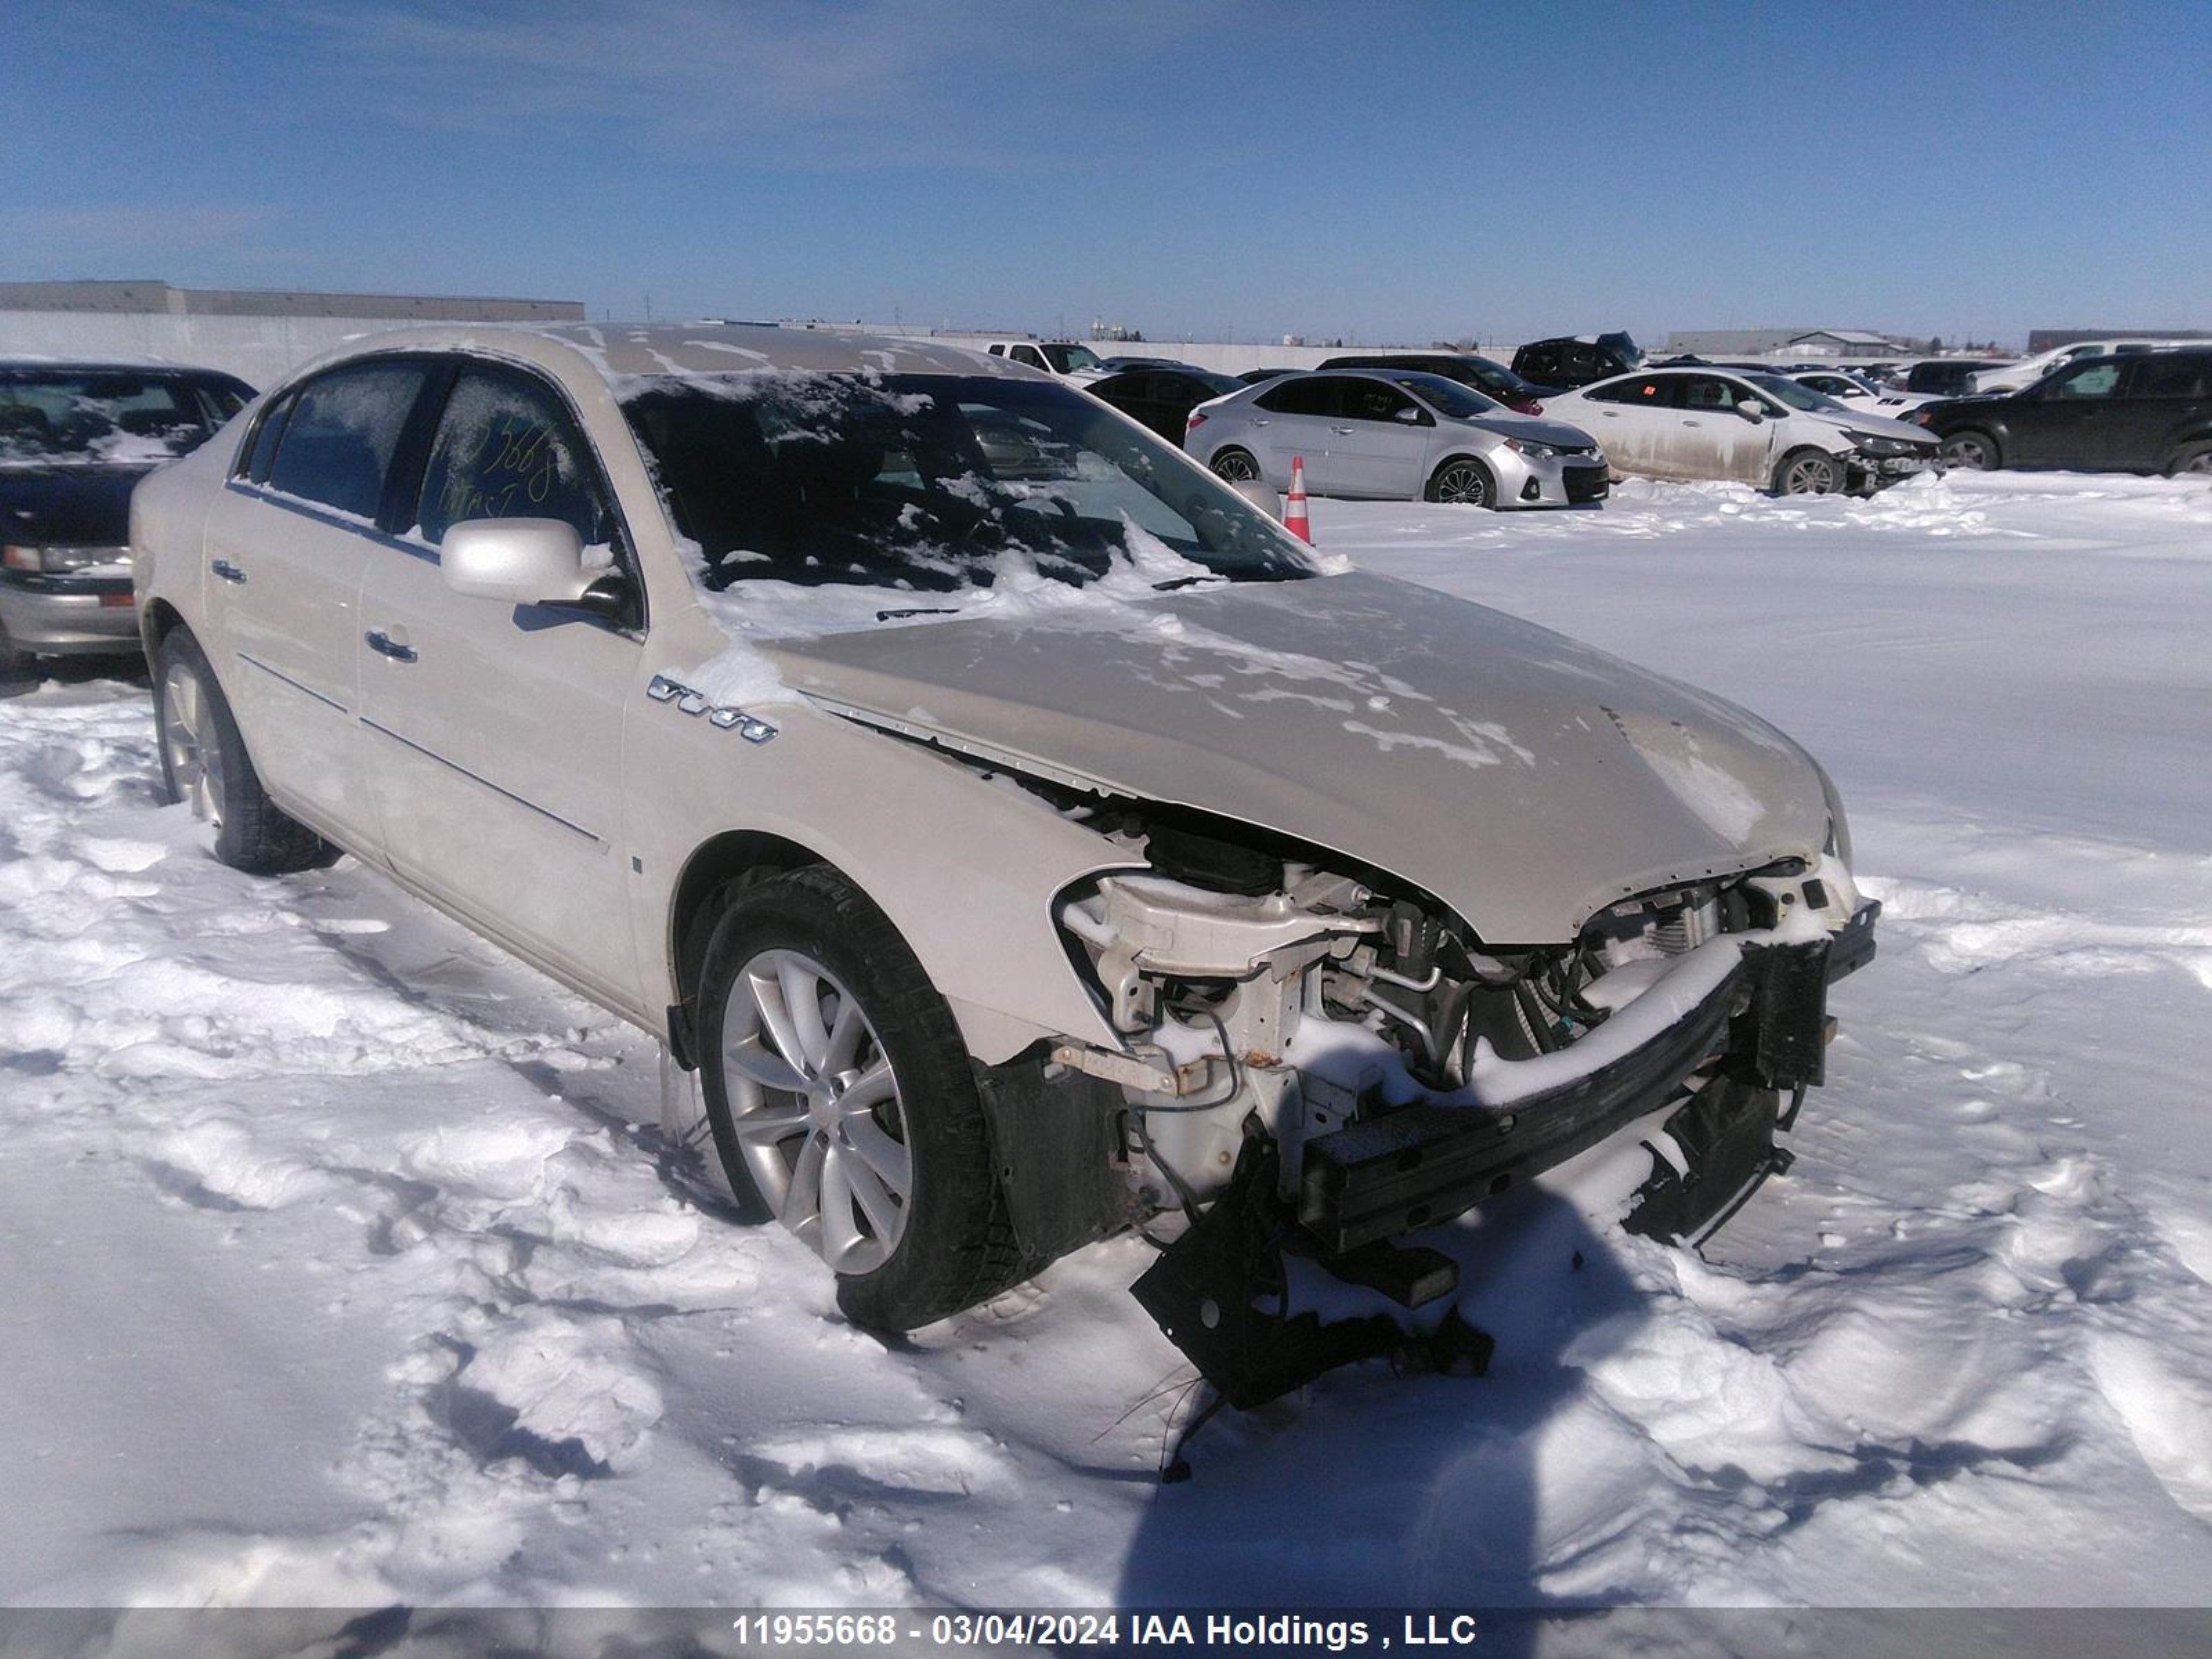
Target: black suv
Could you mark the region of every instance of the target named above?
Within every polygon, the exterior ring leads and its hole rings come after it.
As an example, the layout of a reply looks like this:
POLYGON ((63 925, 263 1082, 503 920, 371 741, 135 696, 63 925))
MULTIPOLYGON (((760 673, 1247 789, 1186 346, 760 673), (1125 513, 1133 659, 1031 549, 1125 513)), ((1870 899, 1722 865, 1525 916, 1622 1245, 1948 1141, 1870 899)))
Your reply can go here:
POLYGON ((1534 342, 1517 349, 1510 370, 1523 380, 1537 385, 1573 389, 1638 368, 1644 355, 1632 337, 1623 331, 1588 337, 1563 337, 1534 342))
POLYGON ((2002 360, 1948 358, 1929 360, 1915 364, 1905 376, 1904 389, 1906 392, 1943 398, 1959 397, 1974 392, 1974 375, 1981 370, 2001 366, 2002 360))
POLYGON ((1948 464, 1969 468, 2008 467, 2212 474, 2212 349, 2168 350, 2083 358, 2020 391, 1925 404, 1911 416, 1936 434, 1948 464))
POLYGON ((1541 399, 1561 389, 1552 384, 1534 384, 1488 357, 1466 353, 1429 352, 1345 355, 1325 359, 1318 367, 1324 369, 1351 368, 1434 374, 1465 385, 1516 411, 1531 415, 1541 414, 1541 399))

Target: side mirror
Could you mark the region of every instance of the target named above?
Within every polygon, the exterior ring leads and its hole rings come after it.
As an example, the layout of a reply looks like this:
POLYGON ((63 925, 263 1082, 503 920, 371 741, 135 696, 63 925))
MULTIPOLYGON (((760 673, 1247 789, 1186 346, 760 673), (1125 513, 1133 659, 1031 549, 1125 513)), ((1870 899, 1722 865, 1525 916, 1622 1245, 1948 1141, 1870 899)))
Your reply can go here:
POLYGON ((1754 423, 1759 423, 1764 418, 1764 411, 1759 403, 1753 399, 1747 398, 1737 402, 1735 406, 1736 412, 1747 420, 1754 423))
POLYGON ((1247 480, 1232 483, 1230 488, 1253 506, 1279 522, 1282 514, 1282 501, 1279 492, 1261 480, 1247 480))
POLYGON ((1400 422, 1408 424, 1419 424, 1422 417, 1419 410, 1409 407, 1403 407, 1395 411, 1395 418, 1400 422))
POLYGON ((580 538, 574 527, 563 520, 529 518, 471 520, 449 526, 440 549, 445 583, 456 592, 518 605, 574 605, 604 573, 586 568, 580 538))

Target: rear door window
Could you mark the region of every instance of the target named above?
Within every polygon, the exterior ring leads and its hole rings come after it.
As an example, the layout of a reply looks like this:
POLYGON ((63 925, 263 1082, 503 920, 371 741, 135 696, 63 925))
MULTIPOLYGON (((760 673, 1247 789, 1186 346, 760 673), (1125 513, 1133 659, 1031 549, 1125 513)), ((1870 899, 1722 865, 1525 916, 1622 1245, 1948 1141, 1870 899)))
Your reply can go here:
POLYGON ((1646 407, 1674 407, 1674 387, 1678 377, 1664 375, 1644 375, 1622 380, 1583 392, 1584 398, 1599 402, 1641 405, 1646 407))
POLYGON ((611 542, 610 519, 598 483, 596 468, 563 401, 545 384, 520 372, 489 366, 471 367, 460 373, 444 406, 429 452, 416 518, 418 533, 433 544, 440 544, 453 524, 471 520, 515 517, 551 518, 571 525, 586 548, 611 542))
POLYGON ((2148 354, 2131 365, 2128 395, 2163 399, 2202 399, 2212 395, 2212 357, 2148 354))
POLYGON ((379 518, 387 474, 427 371, 419 362, 395 361, 356 363, 330 371, 301 388, 265 481, 276 490, 373 522, 379 518))
POLYGON ((1339 381, 1317 377, 1284 380, 1255 400, 1258 406, 1274 413, 1301 416, 1328 416, 1335 410, 1339 381))

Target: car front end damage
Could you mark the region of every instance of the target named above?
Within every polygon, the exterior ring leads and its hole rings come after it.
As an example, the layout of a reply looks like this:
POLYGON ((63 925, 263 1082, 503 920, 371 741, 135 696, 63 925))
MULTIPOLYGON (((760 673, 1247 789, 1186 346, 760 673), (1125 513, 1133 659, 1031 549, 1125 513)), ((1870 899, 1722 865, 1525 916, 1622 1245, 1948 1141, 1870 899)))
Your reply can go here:
MULTIPOLYGON (((1403 1339, 1389 1319, 1297 1328, 1263 1314, 1287 1253, 1413 1309, 1457 1286, 1449 1258, 1395 1241, 1474 1209, 1613 1136, 1641 1133, 1653 1167, 1623 1219, 1628 1230, 1667 1240, 1701 1240, 1790 1158, 1778 1143, 1824 1071, 1827 985, 1869 959, 1878 903, 1862 899, 1833 851, 1622 901, 1591 918, 1570 945, 1517 950, 1489 946, 1442 908, 1380 876, 1256 852, 1179 825, 1138 831, 1150 866, 1093 878, 1061 896, 1058 917, 1121 1043, 1058 1042, 1030 1080, 1036 1094, 1079 1094, 1121 1190, 1079 1205, 1093 1235, 1116 1214, 1152 1231, 1164 1255, 1135 1286, 1139 1298, 1232 1405, 1255 1405, 1342 1361, 1403 1339)), ((1041 1186, 1016 1156, 1006 1163, 1018 1227, 1041 1186)))
POLYGON ((1894 483, 1937 467, 1940 457, 1940 445, 1923 440, 1849 430, 1844 434, 1853 446, 1844 456, 1847 492, 1869 495, 1894 483))

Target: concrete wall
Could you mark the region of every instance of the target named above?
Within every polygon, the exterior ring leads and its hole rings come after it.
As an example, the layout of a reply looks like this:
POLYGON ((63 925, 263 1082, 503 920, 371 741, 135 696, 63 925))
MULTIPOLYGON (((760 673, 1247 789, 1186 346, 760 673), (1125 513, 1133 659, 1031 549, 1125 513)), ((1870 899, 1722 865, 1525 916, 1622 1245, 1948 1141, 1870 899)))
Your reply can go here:
MULTIPOLYGON (((155 313, 0 310, 0 355, 100 358, 155 358, 233 373, 258 388, 269 386, 297 364, 347 340, 410 325, 389 319, 301 316, 240 316, 155 313)), ((1418 347, 1285 346, 1262 343, 1161 340, 1128 343, 1085 342, 1101 356, 1125 355, 1171 358, 1233 375, 1260 368, 1312 368, 1327 357, 1353 350, 1421 349, 1418 347)), ((841 329, 837 332, 901 333, 981 349, 992 339, 1026 337, 1010 334, 936 332, 911 328, 841 329)), ((1515 349, 1510 343, 1481 347, 1485 354, 1505 362, 1515 349)))
POLYGON ((270 385, 292 367, 345 340, 410 325, 386 319, 289 316, 285 317, 46 311, 0 311, 0 356, 28 356, 95 358, 153 358, 226 371, 259 388, 270 385))

